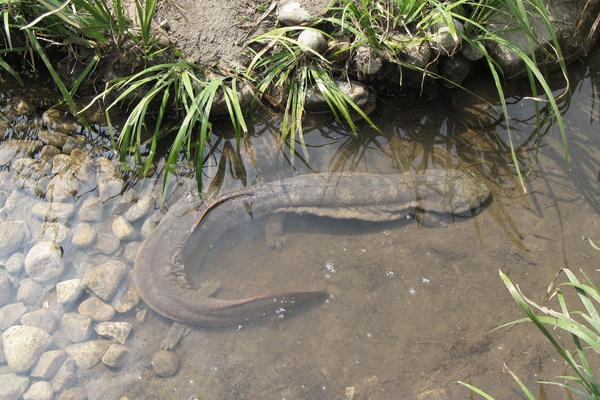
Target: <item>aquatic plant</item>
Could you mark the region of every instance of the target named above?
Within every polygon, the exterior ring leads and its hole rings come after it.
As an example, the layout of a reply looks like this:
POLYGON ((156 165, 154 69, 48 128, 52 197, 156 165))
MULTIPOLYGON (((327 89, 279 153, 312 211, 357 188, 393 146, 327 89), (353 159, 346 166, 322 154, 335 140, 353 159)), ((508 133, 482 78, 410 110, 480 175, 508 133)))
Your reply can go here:
MULTIPOLYGON (((582 270, 583 280, 579 279, 570 269, 564 268, 559 271, 548 289, 549 300, 556 299, 559 306, 559 311, 540 304, 526 297, 517 285, 513 284, 505 274, 500 271, 500 276, 514 300, 527 317, 502 325, 499 329, 525 323, 533 323, 537 329, 541 332, 572 371, 573 375, 562 376, 558 377, 559 381, 550 382, 546 381, 539 383, 558 386, 581 399, 600 400, 600 385, 595 370, 589 360, 589 355, 600 354, 600 315, 597 308, 600 303, 600 290, 582 270), (567 304, 565 297, 566 292, 573 290, 584 309, 573 311, 567 304), (561 333, 570 334, 575 349, 571 350, 557 339, 557 334, 552 332, 558 329, 561 333), (563 274, 567 281, 557 284, 557 280, 563 274)), ((508 370, 511 376, 528 400, 535 400, 535 396, 512 371, 508 370)), ((487 400, 494 400, 493 396, 470 384, 463 382, 458 382, 487 400)), ((600 250, 594 243, 589 241, 595 250, 600 250)))

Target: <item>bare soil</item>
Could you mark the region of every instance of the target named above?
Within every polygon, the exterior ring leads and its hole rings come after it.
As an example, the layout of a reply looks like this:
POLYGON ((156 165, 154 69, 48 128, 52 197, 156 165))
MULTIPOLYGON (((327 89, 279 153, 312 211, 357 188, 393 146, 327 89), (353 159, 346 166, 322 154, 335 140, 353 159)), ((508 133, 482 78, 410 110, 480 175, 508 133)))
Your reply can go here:
MULTIPOLYGON (((271 12, 267 18, 261 18, 274 2, 266 0, 168 0, 159 2, 159 9, 157 15, 159 22, 167 32, 170 39, 183 53, 188 60, 207 66, 217 65, 226 67, 230 67, 242 64, 244 59, 243 43, 254 35, 274 25, 275 17, 275 11, 271 12)), ((302 0, 300 1, 309 12, 316 14, 324 11, 328 5, 328 0, 302 0)))

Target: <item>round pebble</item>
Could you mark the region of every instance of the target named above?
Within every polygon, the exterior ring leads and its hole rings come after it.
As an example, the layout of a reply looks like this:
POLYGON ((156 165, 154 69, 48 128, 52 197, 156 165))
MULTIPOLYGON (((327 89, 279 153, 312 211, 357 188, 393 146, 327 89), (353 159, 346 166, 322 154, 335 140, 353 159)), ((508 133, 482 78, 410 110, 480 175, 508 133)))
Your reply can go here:
POLYGON ((10 368, 16 372, 24 372, 29 370, 37 361, 40 356, 51 342, 51 337, 44 331, 40 328, 20 325, 16 325, 9 328, 2 334, 3 346, 6 359, 10 368))
POLYGON ((64 264, 62 258, 62 251, 54 242, 48 241, 44 241, 33 246, 29 251, 25 259, 25 269, 28 275, 34 280, 38 282, 45 282, 58 277, 61 275, 64 269, 64 264))
POLYGON ((157 376, 162 377, 169 377, 174 375, 178 372, 180 365, 179 359, 177 355, 170 351, 160 350, 153 353, 151 357, 151 365, 153 370, 157 376))
POLYGON ((93 225, 86 223, 80 223, 74 231, 73 234, 72 241, 73 245, 80 248, 89 246, 93 243, 96 238, 97 232, 93 225))

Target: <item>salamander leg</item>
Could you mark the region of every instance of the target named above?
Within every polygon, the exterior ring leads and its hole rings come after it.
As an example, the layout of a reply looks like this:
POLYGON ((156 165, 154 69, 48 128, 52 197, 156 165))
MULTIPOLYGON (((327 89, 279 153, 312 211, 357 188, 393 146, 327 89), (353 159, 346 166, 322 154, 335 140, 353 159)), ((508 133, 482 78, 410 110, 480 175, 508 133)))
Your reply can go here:
POLYGON ((171 350, 175 348, 180 341, 192 331, 192 328, 187 325, 176 322, 173 322, 165 338, 163 338, 159 345, 161 350, 171 350))
POLYGON ((281 250, 284 244, 283 231, 284 231, 283 226, 286 215, 285 213, 275 213, 269 215, 265 223, 265 238, 268 246, 277 250, 281 250))

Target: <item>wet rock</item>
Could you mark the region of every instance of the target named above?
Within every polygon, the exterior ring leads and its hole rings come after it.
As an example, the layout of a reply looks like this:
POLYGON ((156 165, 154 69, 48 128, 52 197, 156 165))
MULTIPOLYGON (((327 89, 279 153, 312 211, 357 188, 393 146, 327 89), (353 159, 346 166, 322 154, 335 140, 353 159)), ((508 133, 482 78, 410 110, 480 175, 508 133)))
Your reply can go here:
POLYGON ((111 343, 105 340, 95 340, 82 343, 72 344, 65 349, 68 355, 73 358, 78 368, 83 369, 88 369, 93 367, 98 364, 111 343))
POLYGON ((78 180, 71 174, 67 172, 68 173, 57 174, 52 178, 47 187, 46 198, 54 202, 62 202, 71 199, 79 192, 80 188, 78 180))
POLYGON ((51 342, 51 338, 46 332, 39 328, 20 325, 9 327, 2 335, 3 345, 6 359, 8 364, 11 369, 17 372, 24 372, 29 370, 38 360, 38 359, 51 342))
POLYGON ((141 245, 141 242, 129 242, 125 247, 123 253, 123 255, 127 260, 134 261, 141 245))
POLYGON ((45 381, 39 381, 32 384, 29 388, 23 395, 23 400, 52 400, 54 397, 54 392, 51 385, 45 381))
POLYGON ((80 223, 74 231, 73 233, 72 242, 74 246, 81 248, 86 247, 92 244, 96 238, 97 232, 93 225, 86 223, 80 223))
POLYGON ((106 365, 112 368, 120 368, 124 366, 130 354, 129 349, 124 346, 119 344, 112 343, 103 356, 101 361, 106 365))
POLYGON ((144 221, 140 230, 141 233, 144 238, 147 238, 154 232, 160 221, 162 216, 160 212, 158 212, 153 214, 144 221))
POLYGON ((85 141, 85 137, 83 136, 72 136, 67 139, 62 147, 62 149, 63 153, 68 154, 72 154, 72 152, 76 150, 81 148, 84 145, 85 141))
POLYGON ((23 400, 52 400, 54 397, 54 392, 51 385, 45 381, 39 381, 32 384, 29 388, 23 395, 23 400))
POLYGON ((58 400, 84 400, 88 399, 87 392, 84 387, 73 387, 75 388, 70 388, 62 392, 60 396, 59 395, 58 400))
POLYGON ((104 205, 101 200, 97 197, 90 197, 83 202, 79 211, 79 219, 82 221, 95 221, 93 222, 101 221, 103 212, 104 205))
POLYGON ((60 392, 71 385, 72 385, 75 380, 75 375, 77 371, 77 366, 75 362, 72 358, 67 358, 52 379, 51 384, 55 392, 60 392))
POLYGON ((44 241, 33 246, 29 251, 25 259, 25 268, 26 272, 31 278, 37 282, 45 282, 59 277, 64 272, 64 266, 61 249, 53 242, 49 241, 44 241))
POLYGON ((62 220, 66 220, 71 217, 75 213, 75 209, 74 205, 68 203, 58 202, 54 202, 52 203, 41 203, 35 204, 32 208, 32 214, 41 219, 46 220, 51 220, 55 219, 62 220))
POLYGON ((154 199, 151 195, 147 194, 137 200, 123 215, 126 220, 132 222, 136 221, 142 218, 155 206, 154 199))
POLYGON ((462 39, 461 34, 464 30, 464 26, 459 20, 453 20, 456 31, 455 35, 447 24, 443 23, 438 24, 436 31, 433 34, 431 40, 431 46, 437 53, 448 55, 452 54, 459 49, 462 43, 462 39))
POLYGON ((71 159, 68 155, 62 154, 57 154, 52 160, 52 174, 56 174, 63 173, 67 171, 70 165, 70 161, 71 159))
POLYGON ((0 259, 11 256, 19 249, 23 246, 23 244, 29 240, 30 234, 27 225, 24 221, 0 221, 0 259))
POLYGON ((92 332, 92 320, 88 317, 75 313, 65 313, 62 318, 62 330, 67 338, 73 343, 77 343, 82 342, 88 339, 92 332))
POLYGON ((127 241, 135 239, 137 237, 137 233, 133 227, 126 219, 121 216, 115 218, 112 224, 112 230, 115 236, 119 239, 123 241, 127 241))
POLYGON ((65 112, 57 109, 52 108, 45 111, 42 115, 42 121, 46 127, 63 134, 69 135, 74 133, 81 129, 81 126, 65 112))
POLYGON ((151 365, 154 372, 157 376, 162 377, 169 377, 174 375, 178 372, 180 365, 179 359, 177 355, 170 351, 160 350, 153 353, 151 357, 151 365))
POLYGON ((140 299, 139 295, 136 289, 134 284, 130 281, 128 286, 126 290, 117 299, 114 303, 115 310, 119 313, 125 313, 129 311, 135 307, 139 303, 140 299))
POLYGON ((131 331, 132 325, 127 322, 101 322, 96 325, 95 330, 98 335, 106 337, 113 339, 120 344, 124 344, 128 337, 131 331))
POLYGON ((6 359, 3 348, 2 340, 0 340, 0 364, 4 364, 6 363, 6 359))
POLYGON ((0 166, 8 165, 17 158, 25 157, 29 157, 35 153, 41 148, 43 144, 41 141, 31 140, 8 139, 0 143, 0 166))
POLYGON ((41 329, 45 331, 46 333, 51 334, 56 330, 57 326, 57 321, 55 316, 50 310, 42 308, 27 313, 22 316, 20 320, 22 325, 36 327, 41 329))
POLYGON ((42 148, 39 155, 40 159, 47 161, 49 161, 54 157, 59 154, 60 154, 60 149, 54 146, 50 145, 46 145, 42 147, 42 148))
POLYGON ((123 180, 119 178, 111 177, 103 177, 99 179, 98 183, 99 197, 102 202, 105 202, 110 199, 118 195, 122 192, 124 184, 123 180))
POLYGON ((293 26, 306 24, 315 18, 302 6, 300 2, 292 0, 278 4, 276 15, 277 20, 283 25, 289 26, 293 26))
POLYGON ((299 45, 305 53, 311 54, 312 52, 321 53, 327 48, 327 42, 324 35, 320 32, 316 30, 310 29, 304 29, 300 34, 297 40, 299 45))
POLYGON ((56 350, 52 350, 44 352, 40 357, 37 363, 31 371, 31 376, 35 378, 45 379, 49 379, 53 377, 57 372, 62 365, 67 356, 65 351, 61 349, 56 350))
POLYGON ((9 304, 0 308, 0 330, 5 330, 11 326, 18 322, 22 315, 27 312, 26 306, 22 303, 12 303, 14 304, 9 304))
MULTIPOLYGON (((356 81, 338 81, 337 84, 339 89, 361 107, 368 105, 370 92, 366 85, 363 84, 356 81)), ((325 111, 329 110, 327 103, 320 92, 314 88, 308 88, 306 96, 305 108, 309 111, 325 111)))
POLYGON ((36 305, 39 301, 43 293, 43 287, 32 279, 28 278, 21 280, 17 292, 17 301, 29 306, 36 305))
POLYGON ((0 272, 0 306, 2 306, 8 302, 10 298, 12 290, 12 285, 9 278, 5 272, 1 271, 0 272))
POLYGON ((42 225, 41 230, 37 238, 38 240, 43 241, 50 241, 56 243, 54 244, 60 245, 65 242, 71 233, 70 229, 64 225, 60 223, 56 222, 44 222, 42 225))
POLYGON ((68 304, 75 301, 79 299, 83 291, 83 285, 80 279, 72 279, 57 283, 56 287, 57 295, 57 299, 59 303, 64 304, 68 304))
POLYGON ((467 42, 463 42, 461 49, 461 53, 467 60, 475 62, 481 60, 484 56, 483 52, 476 47, 467 42))
POLYGON ((84 287, 92 292, 97 296, 103 300, 108 301, 112 298, 126 274, 127 270, 127 266, 121 261, 117 259, 111 259, 102 263, 87 270, 82 281, 84 287))
POLYGON ((441 388, 435 388, 437 389, 428 390, 420 393, 416 396, 416 400, 446 400, 450 399, 445 389, 441 388))
POLYGON ((440 71, 443 76, 448 79, 448 81, 444 81, 444 85, 451 88, 461 84, 466 78, 469 74, 471 70, 471 62, 464 57, 459 54, 457 54, 452 57, 447 59, 442 63, 440 67, 440 71))
POLYGON ((38 134, 38 138, 45 144, 54 146, 57 148, 61 148, 69 137, 69 136, 58 132, 52 131, 45 129, 41 129, 38 134))
POLYGON ((115 311, 113 307, 105 303, 99 299, 94 297, 92 297, 85 300, 80 304, 78 308, 78 312, 82 315, 90 318, 95 321, 110 321, 114 316, 115 311))
POLYGON ((381 67, 383 66, 383 62, 381 58, 376 54, 374 50, 367 46, 361 46, 356 49, 354 57, 354 61, 355 65, 357 71, 360 76, 368 76, 373 75, 380 71, 381 67))
POLYGON ((35 106, 25 99, 21 97, 17 97, 13 99, 15 103, 14 108, 15 113, 19 115, 26 115, 31 113, 35 110, 35 106))
POLYGON ((13 373, 6 374, 0 375, 0 400, 16 400, 20 398, 27 389, 30 383, 29 378, 22 376, 17 375, 13 373))
MULTIPOLYGON (((20 276, 24 269, 24 265, 25 255, 22 253, 15 253, 6 261, 5 268, 6 272, 14 276, 20 276)), ((0 304, 2 304, 2 301, 0 301, 0 304)))
POLYGON ((115 253, 119 249, 120 245, 120 240, 116 236, 111 233, 99 233, 97 237, 96 248, 101 252, 108 255, 115 253))
POLYGON ((432 58, 432 52, 429 43, 425 42, 414 42, 414 40, 406 35, 395 35, 394 37, 397 41, 399 46, 401 49, 399 55, 405 62, 418 68, 425 68, 432 58))

